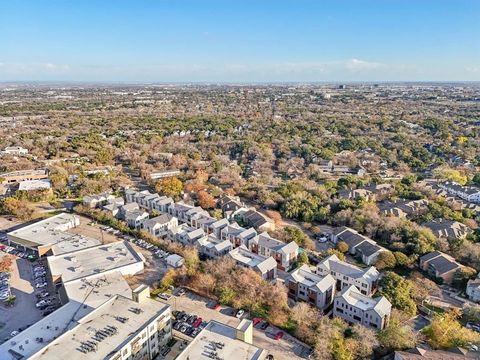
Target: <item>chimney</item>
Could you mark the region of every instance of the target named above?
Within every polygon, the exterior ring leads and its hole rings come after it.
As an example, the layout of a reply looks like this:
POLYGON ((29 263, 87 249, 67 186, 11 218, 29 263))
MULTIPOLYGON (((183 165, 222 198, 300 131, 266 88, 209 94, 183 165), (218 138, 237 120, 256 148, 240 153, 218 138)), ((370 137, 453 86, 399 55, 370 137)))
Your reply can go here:
POLYGON ((132 292, 132 298, 135 302, 140 303, 144 302, 146 299, 150 297, 150 289, 148 285, 143 284, 135 288, 132 292))
POLYGON ((243 319, 237 327, 236 330, 236 339, 237 339, 249 344, 253 344, 253 323, 251 320, 243 319))

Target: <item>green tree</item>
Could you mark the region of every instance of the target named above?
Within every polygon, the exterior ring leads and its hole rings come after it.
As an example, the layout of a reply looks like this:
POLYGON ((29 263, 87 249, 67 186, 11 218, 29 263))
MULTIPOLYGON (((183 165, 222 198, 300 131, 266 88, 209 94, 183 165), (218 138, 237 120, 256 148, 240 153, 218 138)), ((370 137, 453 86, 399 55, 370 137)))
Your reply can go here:
POLYGON ((416 343, 416 333, 408 321, 410 316, 394 309, 388 324, 383 330, 379 332, 378 337, 380 344, 390 351, 409 349, 414 347, 416 343))
POLYGON ((467 346, 473 343, 480 344, 480 334, 473 331, 462 326, 458 320, 459 316, 459 312, 453 310, 443 314, 438 314, 434 316, 430 325, 422 331, 427 338, 428 344, 437 350, 437 348, 446 349, 459 346, 467 346))
POLYGON ((385 296, 392 304, 395 307, 412 316, 416 314, 416 305, 413 298, 414 294, 414 288, 409 280, 405 279, 401 276, 389 270, 380 281, 380 294, 385 296))
POLYGON ((389 251, 384 251, 379 254, 379 255, 375 264, 375 265, 379 270, 386 269, 390 269, 394 268, 397 264, 396 259, 393 253, 389 251))

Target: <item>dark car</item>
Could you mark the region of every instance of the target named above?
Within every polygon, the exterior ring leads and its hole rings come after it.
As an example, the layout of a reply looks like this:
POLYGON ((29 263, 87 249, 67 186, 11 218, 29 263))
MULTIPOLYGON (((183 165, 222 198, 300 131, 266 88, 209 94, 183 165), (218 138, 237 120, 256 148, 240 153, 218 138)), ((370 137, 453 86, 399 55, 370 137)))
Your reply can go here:
POLYGON ((164 347, 166 348, 162 350, 161 355, 164 357, 172 350, 168 347, 164 347))
POLYGON ((194 315, 193 315, 189 317, 187 321, 187 323, 191 325, 196 321, 198 317, 194 315))
POLYGON ((261 322, 260 329, 263 330, 264 330, 268 328, 269 324, 268 322, 263 322, 262 324, 261 322))

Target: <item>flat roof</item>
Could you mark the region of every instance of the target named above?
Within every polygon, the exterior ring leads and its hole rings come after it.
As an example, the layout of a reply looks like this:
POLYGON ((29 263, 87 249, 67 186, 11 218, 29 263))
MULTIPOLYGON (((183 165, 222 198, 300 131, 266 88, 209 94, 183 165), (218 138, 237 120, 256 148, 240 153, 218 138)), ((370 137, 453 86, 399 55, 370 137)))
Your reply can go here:
POLYGON ((125 297, 117 295, 112 298, 95 310, 80 320, 77 325, 69 330, 35 354, 30 359, 64 360, 66 357, 70 360, 97 359, 104 359, 117 352, 131 339, 135 337, 146 325, 153 321, 163 313, 168 316, 170 312, 170 306, 161 303, 150 299, 146 299, 139 303, 125 297), (96 342, 96 352, 80 352, 81 343, 87 341, 96 342), (93 339, 96 331, 108 329, 106 328, 115 329, 110 335, 105 337, 100 341, 93 339), (118 317, 127 318, 127 320, 121 321, 118 317))
POLYGON ((65 331, 74 327, 78 324, 78 321, 103 304, 117 294, 121 295, 126 298, 131 298, 131 290, 119 271, 105 275, 100 275, 96 278, 88 280, 84 279, 76 280, 64 285, 69 301, 57 310, 32 325, 10 340, 0 345, 0 359, 16 359, 7 350, 12 350, 26 358, 31 356, 42 349, 50 342, 62 335, 65 331))
POLYGON ((31 224, 10 232, 7 235, 11 241, 16 242, 17 240, 28 244, 33 247, 37 246, 52 246, 52 250, 54 254, 59 254, 93 246, 100 244, 99 240, 87 237, 77 234, 68 233, 67 230, 72 228, 78 225, 80 221, 79 217, 75 215, 66 213, 62 213, 31 224))
POLYGON ((41 179, 37 180, 29 180, 21 181, 19 184, 19 191, 28 191, 42 189, 49 189, 51 188, 51 184, 50 180, 46 179, 41 179))
POLYGON ((227 325, 219 323, 215 321, 210 321, 207 325, 187 347, 177 358, 177 360, 197 359, 210 359, 209 355, 215 351, 219 358, 225 359, 260 360, 265 358, 267 354, 266 350, 240 340, 236 339, 236 329, 227 325))
POLYGON ((47 259, 52 276, 61 276, 64 283, 74 280, 117 269, 143 261, 139 254, 136 253, 126 241, 119 241, 110 244, 100 245, 60 255, 49 256, 47 259))

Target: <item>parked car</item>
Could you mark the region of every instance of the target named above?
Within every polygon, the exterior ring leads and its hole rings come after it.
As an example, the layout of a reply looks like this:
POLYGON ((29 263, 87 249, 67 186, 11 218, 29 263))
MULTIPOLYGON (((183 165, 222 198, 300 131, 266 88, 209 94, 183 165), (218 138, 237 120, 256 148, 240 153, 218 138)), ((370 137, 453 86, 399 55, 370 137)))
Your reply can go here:
POLYGON ((170 299, 171 297, 171 295, 167 293, 162 293, 158 294, 158 296, 159 298, 164 300, 166 301, 170 299))
POLYGON ((186 292, 185 289, 181 288, 177 291, 177 296, 181 296, 185 295, 186 292))
POLYGON ((47 283, 45 282, 43 283, 38 283, 34 286, 37 288, 43 288, 47 286, 47 283))
POLYGON ((198 328, 202 322, 202 318, 200 317, 195 320, 195 322, 191 325, 195 328, 198 328))
POLYGON ((274 339, 277 340, 281 340, 283 338, 284 334, 284 332, 282 331, 278 331, 275 336, 274 339))
POLYGON ((242 309, 241 309, 239 310, 238 310, 235 316, 240 319, 244 314, 246 312, 242 309))
POLYGON ((260 325, 260 329, 262 330, 266 330, 268 328, 269 324, 269 323, 265 321, 266 322, 264 322, 260 325))
POLYGON ((263 318, 257 317, 256 317, 251 321, 253 322, 253 326, 255 326, 262 322, 263 320, 263 318))

